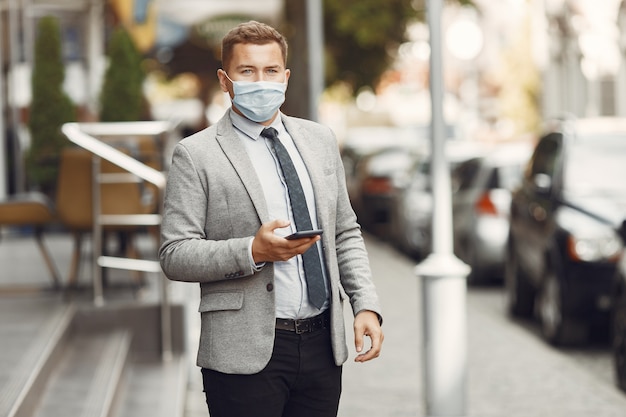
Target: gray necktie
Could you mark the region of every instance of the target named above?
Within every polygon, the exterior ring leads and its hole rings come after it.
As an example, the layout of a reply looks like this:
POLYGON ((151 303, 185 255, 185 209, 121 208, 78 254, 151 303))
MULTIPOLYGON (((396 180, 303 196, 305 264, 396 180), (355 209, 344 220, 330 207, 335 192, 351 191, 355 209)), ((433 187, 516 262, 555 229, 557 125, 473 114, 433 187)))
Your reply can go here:
MULTIPOLYGON (((263 129, 261 135, 271 140, 284 176, 286 182, 296 228, 299 231, 308 230, 312 230, 312 225, 305 196, 296 170, 290 157, 287 151, 278 138, 278 132, 272 127, 263 129)), ((321 308, 326 299, 326 293, 321 263, 316 245, 314 245, 302 255, 310 302, 318 308, 321 308)))

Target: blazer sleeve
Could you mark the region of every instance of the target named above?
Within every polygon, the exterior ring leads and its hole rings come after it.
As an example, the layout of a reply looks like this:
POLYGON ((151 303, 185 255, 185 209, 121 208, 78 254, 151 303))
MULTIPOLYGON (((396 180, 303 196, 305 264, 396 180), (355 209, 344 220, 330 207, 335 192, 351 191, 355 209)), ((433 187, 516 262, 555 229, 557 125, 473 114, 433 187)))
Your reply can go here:
POLYGON ((254 273, 249 255, 249 246, 252 236, 220 240, 208 240, 205 228, 208 208, 209 188, 208 183, 195 164, 191 154, 183 142, 175 147, 165 192, 159 258, 163 272, 169 279, 190 282, 207 282, 232 279, 248 276, 254 273))

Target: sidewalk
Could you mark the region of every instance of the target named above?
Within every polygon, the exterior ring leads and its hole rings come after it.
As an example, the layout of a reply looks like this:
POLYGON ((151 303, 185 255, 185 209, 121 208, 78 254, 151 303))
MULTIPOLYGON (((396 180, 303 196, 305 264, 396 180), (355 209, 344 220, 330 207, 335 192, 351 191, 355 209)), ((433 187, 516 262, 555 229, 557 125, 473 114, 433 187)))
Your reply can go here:
MULTIPOLYGON (((469 291, 467 299, 468 359, 467 416, 475 417, 626 417, 626 396, 617 389, 610 376, 601 381, 580 369, 572 359, 565 356, 517 323, 511 323, 505 312, 503 299, 495 306, 492 299, 486 300, 483 293, 469 291)), ((385 340, 382 356, 366 364, 355 364, 351 330, 348 330, 348 346, 352 353, 344 367, 343 392, 339 413, 339 417, 408 417, 425 416, 422 375, 422 349, 420 293, 420 284, 413 271, 415 263, 388 246, 370 237, 366 237, 375 281, 383 306, 385 340)), ((207 417, 199 374, 194 368, 191 373, 187 417, 207 417)), ((352 322, 351 313, 346 305, 345 316, 347 324, 352 322)), ((502 289, 494 288, 499 294, 502 289)))
MULTIPOLYGON (((512 323, 505 312, 504 299, 496 305, 486 303, 482 292, 468 291, 467 301, 468 357, 467 407, 468 415, 476 417, 551 417, 626 416, 626 397, 610 382, 601 381, 580 369, 576 363, 518 324, 512 323)), ((369 238, 367 242, 376 284, 383 304, 385 338, 383 355, 374 362, 363 364, 347 363, 344 372, 344 393, 340 417, 375 416, 425 416, 422 377, 422 350, 420 292, 420 284, 413 271, 416 264, 384 244, 369 238)), ((495 288, 498 295, 502 289, 495 288)))
MULTIPOLYGON (((602 380, 582 370, 574 360, 551 348, 524 327, 510 321, 504 311, 504 304, 495 306, 492 299, 486 301, 484 294, 469 291, 467 299, 468 356, 467 415, 474 417, 584 417, 622 417, 626 415, 626 396, 616 389, 609 376, 602 380)), ((376 283, 383 306, 385 341, 381 358, 360 365, 353 362, 355 356, 350 330, 347 338, 351 355, 344 367, 344 388, 339 417, 393 417, 425 415, 422 378, 420 284, 413 272, 415 264, 385 244, 367 236, 367 244, 376 283)), ((0 285, 17 281, 32 284, 49 282, 47 271, 32 238, 12 237, 0 239, 0 285)), ((197 301, 198 293, 196 285, 172 283, 173 297, 176 301, 184 300, 187 314, 190 376, 187 399, 186 417, 208 417, 198 372, 194 364, 198 327, 197 301)), ((71 250, 69 236, 52 234, 45 239, 61 273, 66 278, 71 250)), ((18 298, 28 302, 28 295, 22 294, 16 296, 2 295, 0 301, 6 308, 6 300, 18 298)), ((88 284, 89 262, 84 262, 81 283, 88 284)), ((351 313, 346 305, 346 320, 351 323, 351 313)))

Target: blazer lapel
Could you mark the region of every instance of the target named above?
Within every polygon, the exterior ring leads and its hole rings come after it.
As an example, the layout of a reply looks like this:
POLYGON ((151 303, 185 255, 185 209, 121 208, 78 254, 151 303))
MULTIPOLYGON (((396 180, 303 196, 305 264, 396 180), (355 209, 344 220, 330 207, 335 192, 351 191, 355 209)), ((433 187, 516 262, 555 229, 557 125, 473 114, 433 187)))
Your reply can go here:
POLYGON ((216 138, 226 156, 230 161, 238 175, 256 209, 258 215, 262 223, 268 222, 270 220, 268 211, 261 185, 245 148, 233 127, 228 113, 218 122, 216 138))

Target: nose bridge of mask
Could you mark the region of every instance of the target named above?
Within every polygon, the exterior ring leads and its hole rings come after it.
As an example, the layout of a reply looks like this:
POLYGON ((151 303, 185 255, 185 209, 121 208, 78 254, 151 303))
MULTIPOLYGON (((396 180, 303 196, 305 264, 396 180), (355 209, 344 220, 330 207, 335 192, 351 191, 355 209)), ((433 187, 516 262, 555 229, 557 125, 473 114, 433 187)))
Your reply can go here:
POLYGON ((241 94, 263 88, 266 89, 273 89, 285 92, 286 88, 286 80, 282 82, 264 81, 265 80, 255 81, 235 81, 231 79, 225 70, 224 73, 229 81, 232 83, 234 92, 236 94, 241 94))

